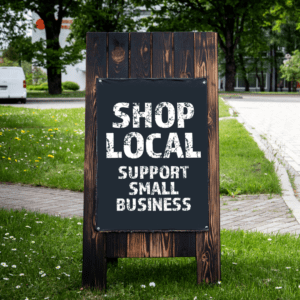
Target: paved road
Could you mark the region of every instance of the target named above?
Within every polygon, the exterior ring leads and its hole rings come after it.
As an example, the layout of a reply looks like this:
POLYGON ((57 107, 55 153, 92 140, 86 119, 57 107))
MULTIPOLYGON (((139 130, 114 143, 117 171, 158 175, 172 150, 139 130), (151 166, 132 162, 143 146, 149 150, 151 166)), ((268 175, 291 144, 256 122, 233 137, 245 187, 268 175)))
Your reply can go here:
POLYGON ((21 107, 39 109, 55 109, 72 108, 76 108, 85 107, 85 101, 75 101, 69 102, 57 101, 53 102, 49 101, 41 101, 39 102, 29 102, 25 104, 14 104, 16 103, 10 104, 0 104, 0 106, 6 106, 21 107))
POLYGON ((251 96, 252 97, 243 96, 243 99, 231 99, 227 101, 239 115, 263 137, 266 138, 272 148, 273 152, 278 154, 287 164, 291 171, 295 176, 295 181, 299 195, 300 187, 300 96, 269 97, 251 96))

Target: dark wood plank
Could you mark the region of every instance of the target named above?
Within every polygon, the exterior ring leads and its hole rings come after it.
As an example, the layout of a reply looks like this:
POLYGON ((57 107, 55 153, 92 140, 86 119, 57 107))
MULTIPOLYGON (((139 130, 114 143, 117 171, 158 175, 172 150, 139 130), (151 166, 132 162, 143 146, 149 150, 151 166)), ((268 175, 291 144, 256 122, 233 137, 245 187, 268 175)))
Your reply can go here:
MULTIPOLYGON (((194 34, 190 32, 178 32, 174 34, 174 78, 194 78, 194 34)), ((191 256, 195 256, 195 233, 173 233, 173 249, 175 257, 180 256, 178 257, 191 256)))
POLYGON ((127 257, 150 257, 150 233, 128 233, 127 236, 127 257))
POLYGON ((220 210, 219 187, 219 161, 218 126, 218 97, 217 82, 218 78, 217 61, 217 33, 195 33, 195 43, 199 46, 194 49, 200 52, 195 54, 196 60, 195 65, 198 70, 194 72, 200 77, 204 77, 206 69, 207 80, 208 122, 208 173, 209 185, 208 189, 209 199, 209 232, 202 234, 197 232, 196 236, 197 279, 197 283, 204 282, 215 282, 221 279, 220 264, 220 210), (205 60, 206 68, 201 62, 205 60))
POLYGON ((174 78, 194 78, 194 33, 190 32, 175 32, 174 35, 174 78))
POLYGON ((208 160, 209 176, 209 197, 210 201, 209 218, 209 241, 213 247, 211 253, 211 258, 210 265, 212 277, 211 278, 211 282, 216 282, 221 279, 220 247, 220 206, 219 183, 219 123, 218 100, 218 74, 217 51, 217 33, 206 33, 208 54, 207 65, 208 95, 207 94, 208 104, 208 130, 209 152, 208 160))
POLYGON ((83 258, 82 285, 85 287, 94 287, 101 290, 106 288, 106 234, 95 231, 96 193, 96 174, 97 170, 96 149, 96 79, 100 77, 106 77, 106 33, 87 33, 87 48, 86 71, 86 109, 85 130, 86 134, 85 139, 85 152, 84 175, 84 214, 83 237, 83 258))
POLYGON ((195 233, 189 233, 181 232, 179 233, 173 233, 173 245, 174 257, 195 257, 196 255, 196 242, 195 233))
POLYGON ((173 233, 151 233, 150 236, 150 257, 174 257, 173 244, 173 233))
POLYGON ((151 33, 130 33, 130 48, 131 52, 130 57, 130 78, 151 78, 151 58, 150 43, 151 33))
MULTIPOLYGON (((129 33, 108 33, 108 50, 107 54, 108 68, 107 74, 108 78, 128 78, 129 72, 129 62, 128 64, 129 56, 129 33)), ((111 258, 123 257, 127 257, 127 233, 107 233, 107 255, 110 259, 108 260, 113 261, 111 258)))
POLYGON ((194 43, 195 47, 194 53, 195 61, 195 78, 202 78, 206 77, 207 72, 206 72, 207 52, 206 50, 207 48, 206 33, 204 32, 200 33, 199 32, 195 33, 195 39, 194 43))
POLYGON ((111 78, 128 78, 128 48, 129 42, 128 38, 128 33, 109 33, 108 36, 108 77, 111 78))
MULTIPOLYGON (((151 77, 150 69, 151 63, 151 52, 152 44, 151 42, 152 38, 150 33, 130 33, 129 40, 130 38, 130 72, 128 75, 129 78, 147 78, 151 77)), ((127 233, 127 257, 150 257, 150 233, 127 233)))
POLYGON ((127 257, 127 233, 107 233, 107 257, 110 258, 123 258, 127 257))
POLYGON ((170 78, 174 77, 174 70, 173 61, 174 63, 173 57, 174 57, 172 48, 173 34, 171 33, 157 32, 153 32, 153 64, 152 68, 153 72, 152 78, 170 78))
MULTIPOLYGON (((152 76, 154 78, 170 78, 174 77, 173 58, 174 57, 172 45, 173 35, 172 33, 168 33, 154 32, 152 38, 153 43, 152 52, 152 71, 153 69, 152 76)), ((174 257, 173 237, 173 233, 151 233, 150 236, 150 257, 174 257)))

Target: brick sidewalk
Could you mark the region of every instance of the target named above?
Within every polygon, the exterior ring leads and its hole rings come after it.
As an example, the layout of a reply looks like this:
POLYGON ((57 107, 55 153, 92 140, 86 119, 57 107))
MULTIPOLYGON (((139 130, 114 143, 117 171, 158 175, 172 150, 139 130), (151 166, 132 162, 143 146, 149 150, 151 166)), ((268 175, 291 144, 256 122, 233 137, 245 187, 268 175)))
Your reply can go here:
MULTIPOLYGON (((291 213, 281 196, 276 195, 271 200, 269 195, 242 195, 235 198, 227 196, 221 198, 221 229, 242 229, 252 231, 258 231, 266 233, 277 232, 283 233, 300 234, 300 225, 291 213)), ((0 184, 0 206, 9 209, 20 209, 24 208, 27 210, 36 211, 53 215, 59 215, 63 217, 78 216, 83 218, 83 193, 64 190, 30 186, 18 184, 7 185, 5 184, 0 184)))

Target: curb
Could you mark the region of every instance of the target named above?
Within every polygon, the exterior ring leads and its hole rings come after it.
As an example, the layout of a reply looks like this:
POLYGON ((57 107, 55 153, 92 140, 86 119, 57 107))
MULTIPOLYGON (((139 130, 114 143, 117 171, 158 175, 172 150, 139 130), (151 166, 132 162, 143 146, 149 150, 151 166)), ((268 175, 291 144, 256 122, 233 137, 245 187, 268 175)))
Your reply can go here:
POLYGON ((85 101, 85 98, 27 98, 27 102, 29 103, 34 102, 63 102, 61 101, 65 102, 72 101, 70 102, 77 101, 85 101))
MULTIPOLYGON (((283 193, 282 197, 289 209, 291 209, 294 216, 300 225, 300 203, 295 196, 287 172, 285 168, 272 153, 273 147, 267 142, 261 138, 259 132, 255 129, 254 129, 249 125, 247 123, 241 116, 236 117, 239 123, 243 124, 247 131, 250 133, 260 149, 264 152, 267 159, 272 162, 273 160, 274 164, 275 170, 280 179, 282 189, 283 193)), ((232 114, 232 109, 229 109, 230 113, 232 114)), ((223 97, 222 100, 226 101, 223 97)))

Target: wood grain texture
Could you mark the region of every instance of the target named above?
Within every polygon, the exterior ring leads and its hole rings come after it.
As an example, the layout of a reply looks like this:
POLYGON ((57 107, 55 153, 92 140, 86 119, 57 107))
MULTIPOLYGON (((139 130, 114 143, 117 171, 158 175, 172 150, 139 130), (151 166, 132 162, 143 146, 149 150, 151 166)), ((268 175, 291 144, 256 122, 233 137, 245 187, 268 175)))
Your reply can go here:
POLYGON ((152 78, 170 78, 174 77, 174 69, 173 62, 174 62, 173 58, 172 39, 173 33, 154 32, 153 35, 153 73, 152 78))
POLYGON ((195 74, 200 77, 204 75, 206 69, 207 80, 208 88, 207 86, 208 122, 208 177, 209 183, 208 187, 209 203, 209 231, 205 233, 196 233, 196 242, 197 274, 197 282, 214 282, 221 280, 220 263, 220 210, 219 187, 219 148, 218 139, 219 135, 218 128, 219 128, 218 121, 219 116, 218 111, 218 95, 217 82, 218 78, 217 61, 217 33, 195 33, 195 41, 198 46, 195 51, 200 53, 195 53, 195 65, 196 67, 195 74), (201 63, 205 60, 205 64, 201 63))
POLYGON ((175 32, 174 35, 174 78, 194 78, 194 33, 190 32, 175 32))
POLYGON ((127 257, 150 257, 150 233, 128 233, 127 236, 127 257))
MULTIPOLYGON (((190 32, 176 32, 173 39, 174 47, 174 78, 194 78, 194 34, 190 32)), ((195 256, 195 248, 196 238, 195 233, 173 233, 173 252, 175 257, 195 256)))
POLYGON ((151 233, 150 236, 150 257, 174 257, 173 240, 174 233, 151 233))
POLYGON ((195 257, 196 255, 196 238, 195 233, 187 232, 188 233, 181 232, 183 233, 173 233, 173 245, 174 257, 195 257))
MULTIPOLYGON (((152 77, 155 78, 170 78, 174 77, 174 69, 172 63, 172 57, 174 57, 172 46, 172 33, 162 33, 156 32, 152 34, 152 64, 153 62, 152 69, 153 70, 152 77)), ((173 239, 174 233, 150 233, 150 257, 174 257, 174 252, 173 239)))
POLYGON ((195 50, 194 49, 195 67, 195 78, 202 78, 206 77, 207 73, 206 71, 207 55, 207 51, 204 50, 208 48, 207 47, 206 33, 202 32, 198 32, 196 33, 195 34, 195 40, 194 44, 195 50))
MULTIPOLYGON (((151 50, 152 46, 150 33, 130 33, 130 72, 128 75, 129 78, 151 78, 151 50)), ((150 257, 150 233, 127 233, 127 257, 150 257)))
POLYGON ((127 233, 107 233, 107 257, 112 259, 110 260, 113 261, 112 258, 123 258, 127 257, 127 233))
MULTIPOLYGON (((129 53, 130 45, 129 41, 130 35, 127 33, 108 33, 108 41, 109 45, 107 53, 108 67, 108 73, 107 71, 108 78, 128 78, 129 74, 129 53)), ((127 233, 107 233, 107 256, 111 262, 114 262, 114 259, 123 257, 127 257, 127 233)))
POLYGON ((128 78, 128 74, 129 68, 128 59, 129 33, 108 33, 108 44, 109 42, 108 49, 108 78, 128 78))
POLYGON ((97 170, 96 145, 96 126, 97 122, 96 115, 96 80, 100 77, 106 77, 106 33, 87 33, 86 85, 86 109, 85 130, 86 134, 85 139, 84 185, 84 214, 83 237, 83 258, 82 285, 85 287, 94 287, 101 290, 106 288, 106 235, 95 231, 96 222, 95 218, 96 214, 96 174, 97 170))
POLYGON ((151 58, 150 33, 130 33, 130 47, 131 51, 130 58, 130 78, 151 78, 151 58))

